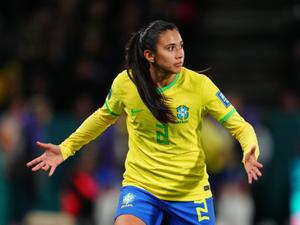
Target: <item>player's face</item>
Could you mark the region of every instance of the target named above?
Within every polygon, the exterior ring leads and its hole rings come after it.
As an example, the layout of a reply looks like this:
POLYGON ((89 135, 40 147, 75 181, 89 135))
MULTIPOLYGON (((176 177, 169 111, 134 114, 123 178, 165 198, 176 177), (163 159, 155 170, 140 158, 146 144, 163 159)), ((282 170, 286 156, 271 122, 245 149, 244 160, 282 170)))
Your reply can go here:
POLYGON ((157 66, 162 70, 168 73, 176 73, 180 71, 182 66, 183 66, 184 60, 184 55, 183 42, 179 32, 175 29, 173 30, 168 30, 162 33, 159 38, 156 47, 156 51, 154 55, 154 59, 156 66, 157 66))

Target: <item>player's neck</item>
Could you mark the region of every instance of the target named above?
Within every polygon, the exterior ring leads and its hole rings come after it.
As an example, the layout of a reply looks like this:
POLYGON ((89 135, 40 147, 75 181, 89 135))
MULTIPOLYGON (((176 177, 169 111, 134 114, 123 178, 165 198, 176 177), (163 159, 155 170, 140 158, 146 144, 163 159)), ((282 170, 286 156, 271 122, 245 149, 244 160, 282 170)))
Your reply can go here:
POLYGON ((175 78, 176 74, 174 73, 167 73, 167 72, 160 69, 152 68, 150 66, 150 74, 153 81, 156 86, 156 87, 161 88, 166 86, 170 84, 175 78))

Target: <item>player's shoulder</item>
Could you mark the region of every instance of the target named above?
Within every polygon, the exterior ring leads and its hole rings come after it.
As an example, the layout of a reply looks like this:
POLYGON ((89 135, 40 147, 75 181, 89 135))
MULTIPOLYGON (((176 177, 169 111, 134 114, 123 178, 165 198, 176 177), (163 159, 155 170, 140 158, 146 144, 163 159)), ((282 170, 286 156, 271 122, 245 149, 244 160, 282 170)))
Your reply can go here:
POLYGON ((115 78, 113 82, 115 86, 119 86, 126 87, 128 85, 132 85, 133 82, 131 80, 127 72, 127 70, 124 70, 120 72, 115 78))
POLYGON ((114 80, 118 82, 125 82, 130 80, 130 79, 128 75, 127 70, 124 70, 122 71, 118 74, 117 75, 114 80))
POLYGON ((203 74, 201 71, 197 71, 189 69, 185 67, 182 67, 182 73, 187 81, 188 81, 192 84, 197 85, 202 85, 209 79, 207 75, 203 74))

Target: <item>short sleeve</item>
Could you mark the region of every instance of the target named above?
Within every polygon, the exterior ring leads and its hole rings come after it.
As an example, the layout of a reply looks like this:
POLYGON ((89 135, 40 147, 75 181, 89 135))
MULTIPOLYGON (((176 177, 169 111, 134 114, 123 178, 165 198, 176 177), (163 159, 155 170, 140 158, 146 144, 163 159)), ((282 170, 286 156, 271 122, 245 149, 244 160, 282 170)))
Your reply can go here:
POLYGON ((105 101, 105 106, 110 114, 114 116, 120 116, 124 111, 124 105, 121 100, 122 98, 122 92, 121 81, 118 76, 113 82, 105 101))
POLYGON ((206 76, 204 76, 205 81, 202 89, 202 93, 204 105, 204 111, 209 114, 217 120, 222 124, 226 122, 236 111, 235 109, 229 101, 225 96, 213 82, 206 76))

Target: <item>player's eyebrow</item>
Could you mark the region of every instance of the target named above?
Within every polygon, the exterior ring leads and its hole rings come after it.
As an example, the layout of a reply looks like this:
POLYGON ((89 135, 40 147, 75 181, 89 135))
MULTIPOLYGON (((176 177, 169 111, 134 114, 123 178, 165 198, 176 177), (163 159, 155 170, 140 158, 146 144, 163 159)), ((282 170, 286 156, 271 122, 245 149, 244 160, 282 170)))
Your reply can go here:
MULTIPOLYGON (((166 47, 171 46, 176 46, 178 44, 176 43, 169 43, 165 45, 166 47)), ((183 41, 182 39, 179 43, 179 45, 183 45, 183 41)))

